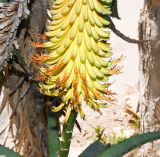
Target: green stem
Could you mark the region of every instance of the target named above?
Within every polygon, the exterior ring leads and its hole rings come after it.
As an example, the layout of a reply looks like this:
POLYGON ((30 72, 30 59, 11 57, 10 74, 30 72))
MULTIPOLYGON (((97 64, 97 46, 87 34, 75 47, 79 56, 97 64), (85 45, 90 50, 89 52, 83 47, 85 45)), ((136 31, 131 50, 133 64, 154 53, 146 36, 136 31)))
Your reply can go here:
POLYGON ((73 110, 71 113, 69 118, 66 124, 64 125, 61 138, 60 143, 59 157, 68 157, 69 150, 72 137, 72 134, 75 122, 76 122, 77 113, 73 110))
POLYGON ((51 111, 49 111, 48 114, 48 145, 49 153, 49 157, 58 157, 59 144, 58 133, 58 129, 56 117, 55 113, 51 111))

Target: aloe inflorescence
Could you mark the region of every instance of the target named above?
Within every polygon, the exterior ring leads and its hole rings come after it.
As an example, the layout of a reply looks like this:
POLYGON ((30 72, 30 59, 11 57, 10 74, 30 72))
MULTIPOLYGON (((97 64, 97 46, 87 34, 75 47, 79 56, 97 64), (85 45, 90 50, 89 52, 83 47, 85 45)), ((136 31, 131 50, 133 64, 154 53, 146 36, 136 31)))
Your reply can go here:
POLYGON ((100 108, 106 106, 106 104, 112 100, 112 92, 108 88, 111 83, 107 83, 110 75, 119 73, 119 69, 115 66, 120 59, 114 60, 111 58, 112 52, 110 45, 108 42, 110 34, 106 27, 110 24, 105 17, 111 14, 110 7, 106 0, 57 0, 53 2, 52 8, 50 11, 52 20, 47 28, 47 32, 45 34, 49 40, 43 44, 34 44, 38 47, 42 47, 47 50, 47 54, 37 55, 32 57, 34 63, 42 64, 39 71, 39 75, 37 78, 40 82, 40 91, 44 94, 50 96, 58 96, 62 98, 62 102, 60 106, 56 107, 52 107, 55 112, 61 109, 65 106, 67 107, 67 114, 65 115, 70 115, 71 110, 74 109, 84 118, 84 114, 82 108, 82 103, 84 102, 90 107, 96 111, 100 111, 100 108))

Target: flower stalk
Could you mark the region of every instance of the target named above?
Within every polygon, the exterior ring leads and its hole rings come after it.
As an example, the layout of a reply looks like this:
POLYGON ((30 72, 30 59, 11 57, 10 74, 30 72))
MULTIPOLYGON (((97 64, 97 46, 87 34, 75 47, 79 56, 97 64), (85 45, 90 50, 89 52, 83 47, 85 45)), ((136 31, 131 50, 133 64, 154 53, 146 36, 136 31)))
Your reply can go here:
POLYGON ((77 114, 74 110, 72 110, 70 115, 68 119, 68 121, 63 127, 62 136, 61 134, 60 142, 59 157, 68 157, 70 145, 72 137, 72 134, 75 122, 76 122, 77 114))

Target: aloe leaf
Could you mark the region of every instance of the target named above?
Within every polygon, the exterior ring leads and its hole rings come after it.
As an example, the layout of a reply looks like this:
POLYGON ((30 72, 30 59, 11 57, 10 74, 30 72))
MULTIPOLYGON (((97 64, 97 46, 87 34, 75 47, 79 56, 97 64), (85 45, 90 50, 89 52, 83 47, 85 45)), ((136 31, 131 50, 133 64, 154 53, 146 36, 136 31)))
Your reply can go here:
POLYGON ((49 111, 48 116, 48 142, 49 156, 52 157, 58 157, 58 153, 57 155, 59 148, 59 143, 58 134, 58 130, 56 118, 55 113, 51 111, 49 111))
POLYGON ((101 142, 97 141, 94 142, 87 147, 79 156, 80 157, 96 157, 101 153, 105 151, 109 146, 110 148, 110 145, 108 144, 102 144, 101 142))
POLYGON ((113 146, 109 148, 97 157, 121 157, 129 152, 134 149, 144 144, 155 140, 160 139, 160 132, 147 132, 149 133, 145 133, 131 137, 130 138, 119 143, 114 145, 113 146))
POLYGON ((0 145, 0 157, 23 157, 21 156, 17 153, 10 149, 0 145))

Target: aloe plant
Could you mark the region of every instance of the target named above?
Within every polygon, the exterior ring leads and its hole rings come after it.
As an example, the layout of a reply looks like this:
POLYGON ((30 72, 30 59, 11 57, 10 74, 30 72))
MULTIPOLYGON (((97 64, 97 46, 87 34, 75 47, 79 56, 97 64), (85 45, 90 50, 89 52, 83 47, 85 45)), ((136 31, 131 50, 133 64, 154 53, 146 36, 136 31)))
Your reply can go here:
POLYGON ((151 142, 155 140, 160 139, 160 132, 147 132, 149 133, 145 133, 141 134, 131 137, 130 138, 118 143, 119 144, 112 145, 111 148, 109 144, 105 145, 97 141, 88 146, 79 156, 80 157, 121 157, 129 152, 134 149, 146 143, 151 142))
POLYGON ((10 149, 3 146, 0 146, 0 156, 7 157, 23 157, 21 156, 17 153, 10 149))
POLYGON ((104 144, 97 140, 97 141, 94 142, 87 147, 78 157, 96 157, 103 152, 108 148, 110 147, 110 144, 104 144))
MULTIPOLYGON (((85 116, 82 105, 84 101, 92 110, 99 112, 101 108, 105 107, 107 103, 112 101, 113 92, 108 89, 109 85, 108 81, 110 76, 119 73, 119 69, 116 65, 122 59, 112 59, 112 50, 109 43, 110 34, 108 30, 104 29, 109 27, 110 22, 105 17, 111 15, 111 6, 112 0, 70 0, 54 0, 50 11, 51 15, 51 21, 46 30, 45 35, 48 41, 41 43, 33 43, 33 46, 46 49, 45 54, 35 54, 32 58, 32 62, 37 65, 39 73, 36 79, 39 81, 39 88, 42 94, 50 96, 56 96, 61 97, 62 101, 58 106, 54 106, 50 109, 55 112, 62 110, 66 110, 62 134, 60 138, 60 146, 59 155, 62 157, 68 154, 73 127, 75 123, 77 112, 83 119, 85 116)), ((51 149, 49 149, 49 150, 51 154, 51 149)))
POLYGON ((144 144, 155 140, 160 139, 160 132, 147 132, 149 133, 145 133, 134 136, 117 144, 116 144, 109 148, 98 156, 99 157, 121 157, 129 152, 134 149, 144 144))

